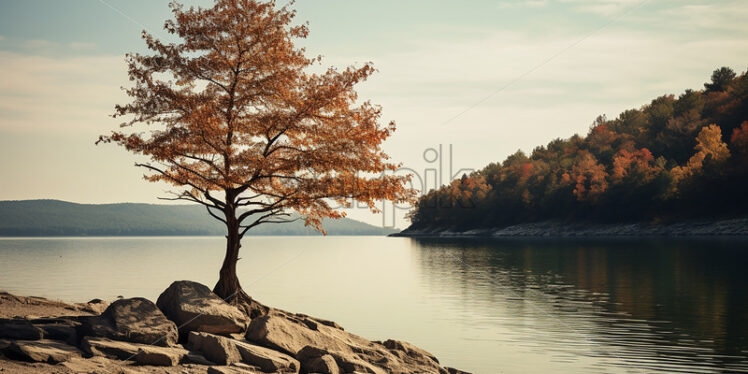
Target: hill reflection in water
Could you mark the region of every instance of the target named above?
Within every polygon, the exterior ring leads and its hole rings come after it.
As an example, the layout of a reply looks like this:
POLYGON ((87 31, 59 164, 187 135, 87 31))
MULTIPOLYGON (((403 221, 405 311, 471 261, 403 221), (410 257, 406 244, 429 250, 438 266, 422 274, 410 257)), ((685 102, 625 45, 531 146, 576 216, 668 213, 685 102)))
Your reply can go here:
POLYGON ((601 371, 610 371, 613 367, 657 371, 711 372, 720 370, 748 371, 747 275, 744 269, 747 263, 746 242, 730 240, 606 240, 560 241, 538 240, 411 239, 417 249, 425 284, 439 291, 434 294, 451 294, 474 328, 475 339, 492 340, 533 350, 546 350, 557 360, 573 359, 580 354, 592 358, 591 364, 601 371), (488 325, 502 325, 500 336, 488 325))

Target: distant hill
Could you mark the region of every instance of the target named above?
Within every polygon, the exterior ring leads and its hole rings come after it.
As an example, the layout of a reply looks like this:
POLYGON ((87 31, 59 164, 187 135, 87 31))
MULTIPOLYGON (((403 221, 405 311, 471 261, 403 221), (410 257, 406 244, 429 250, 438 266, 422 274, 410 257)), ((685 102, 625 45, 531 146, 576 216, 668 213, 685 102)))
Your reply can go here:
MULTIPOLYGON (((225 235, 225 230, 221 223, 209 216, 202 205, 165 205, 130 203, 108 204, 80 204, 56 200, 23 200, 21 201, 0 201, 0 236, 144 236, 167 235, 225 235)), ((381 228, 358 221, 344 218, 339 220, 326 220, 323 225, 329 235, 387 235, 398 230, 381 228)), ((322 235, 316 231, 303 225, 302 220, 293 223, 261 225, 251 230, 247 235, 322 235)))
POLYGON ((500 162, 494 162, 482 169, 422 196, 410 216, 412 223, 410 231, 453 231, 490 230, 540 222, 586 223, 675 223, 688 221, 742 218, 748 215, 748 79, 748 71, 739 75, 725 66, 715 71, 703 90, 687 90, 679 96, 664 95, 637 109, 626 110, 614 119, 597 117, 586 136, 575 135, 567 139, 556 139, 544 146, 538 146, 529 155, 519 151, 500 162))

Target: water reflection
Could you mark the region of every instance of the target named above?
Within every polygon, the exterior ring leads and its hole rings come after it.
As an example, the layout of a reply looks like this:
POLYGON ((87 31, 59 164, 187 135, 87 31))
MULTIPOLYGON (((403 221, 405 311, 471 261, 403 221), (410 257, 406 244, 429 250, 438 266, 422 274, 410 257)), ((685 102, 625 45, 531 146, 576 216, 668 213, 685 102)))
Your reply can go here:
POLYGON ((592 372, 631 371, 693 372, 748 371, 748 315, 746 262, 748 255, 745 241, 686 240, 588 241, 501 241, 425 239, 412 239, 425 284, 434 294, 453 295, 469 313, 466 322, 475 324, 476 339, 490 339, 523 347, 527 351, 546 351, 558 362, 572 361, 584 356, 591 359, 584 368, 592 372), (480 335, 486 328, 505 332, 501 334, 480 335))

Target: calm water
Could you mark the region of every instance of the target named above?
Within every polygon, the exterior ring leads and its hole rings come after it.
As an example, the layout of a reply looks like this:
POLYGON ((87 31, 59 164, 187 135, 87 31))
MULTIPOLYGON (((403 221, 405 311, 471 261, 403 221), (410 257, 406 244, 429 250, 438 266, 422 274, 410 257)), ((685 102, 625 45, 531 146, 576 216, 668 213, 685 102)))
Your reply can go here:
MULTIPOLYGON (((714 372, 748 370, 748 241, 517 241, 427 240, 375 237, 250 237, 245 242, 239 268, 244 288, 262 303, 335 320, 351 331, 372 339, 398 338, 412 342, 435 353, 444 364, 479 373, 714 372)), ((86 301, 93 298, 145 296, 153 300, 175 279, 190 279, 213 286, 222 258, 223 238, 56 238, 52 239, 0 239, 0 288, 17 294, 46 296, 72 301, 86 301)))

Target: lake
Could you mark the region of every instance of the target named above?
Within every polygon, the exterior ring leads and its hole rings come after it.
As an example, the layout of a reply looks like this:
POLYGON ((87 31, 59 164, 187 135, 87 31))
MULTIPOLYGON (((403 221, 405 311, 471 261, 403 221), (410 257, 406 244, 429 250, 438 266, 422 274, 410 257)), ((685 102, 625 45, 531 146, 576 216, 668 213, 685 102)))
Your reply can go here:
MULTIPOLYGON (((535 240, 421 239, 374 237, 249 237, 244 240, 238 271, 245 290, 259 301, 272 306, 334 320, 350 331, 371 339, 395 338, 412 342, 434 353, 443 364, 478 373, 748 372, 748 241, 708 239, 658 240, 535 240)), ((187 279, 213 286, 223 257, 223 237, 151 237, 141 238, 0 238, 0 288, 15 294, 43 296, 81 303, 90 299, 143 296, 153 300, 174 280, 187 279)))

